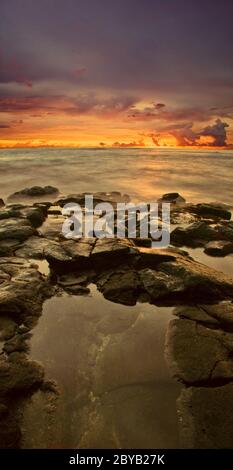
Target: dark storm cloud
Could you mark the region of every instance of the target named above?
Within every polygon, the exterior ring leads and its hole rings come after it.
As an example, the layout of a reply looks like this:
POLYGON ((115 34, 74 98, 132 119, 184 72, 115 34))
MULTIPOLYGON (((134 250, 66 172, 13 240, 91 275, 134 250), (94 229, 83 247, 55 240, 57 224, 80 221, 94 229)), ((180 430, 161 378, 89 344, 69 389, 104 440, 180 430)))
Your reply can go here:
MULTIPOLYGON (((227 146, 227 125, 224 120, 233 119, 233 67, 232 52, 233 30, 232 26, 233 4, 230 0, 198 0, 39 0, 0 0, 0 111, 11 115, 2 122, 21 114, 40 117, 62 114, 68 116, 93 115, 105 118, 120 116, 126 135, 128 123, 131 128, 145 127, 145 135, 150 136, 155 145, 159 145, 159 135, 166 131, 174 136, 180 145, 197 145, 201 137, 212 138, 214 146, 227 146), (206 125, 218 118, 222 118, 213 124, 206 125)), ((116 145, 125 145, 120 135, 116 145)), ((133 141, 128 144, 141 145, 141 141, 133 141)))
POLYGON ((155 104, 151 106, 145 107, 144 109, 140 109, 134 108, 128 116, 130 118, 141 121, 147 121, 160 120, 169 122, 189 120, 198 120, 199 122, 208 120, 211 117, 217 113, 213 110, 209 109, 205 109, 202 107, 194 107, 190 108, 188 107, 177 109, 173 109, 169 107, 165 107, 165 104, 159 106, 155 104))
POLYGON ((161 133, 151 133, 147 135, 151 138, 154 144, 158 146, 160 137, 168 133, 172 136, 175 137, 179 146, 202 146, 227 147, 227 136, 226 129, 230 126, 225 122, 221 121, 221 119, 217 119, 213 125, 207 126, 199 131, 195 131, 193 128, 193 123, 189 123, 185 124, 169 126, 163 129, 161 133), (211 137, 213 141, 209 142, 200 142, 200 137, 211 137))
POLYGON ((40 0, 40 2, 28 0, 1 0, 1 42, 4 55, 11 61, 17 60, 22 70, 22 78, 19 78, 18 71, 4 72, 1 79, 31 84, 35 81, 52 79, 74 81, 85 76, 87 86, 137 90, 153 89, 182 91, 186 89, 191 91, 194 87, 200 90, 208 88, 210 92, 222 87, 231 86, 232 61, 231 56, 233 3, 227 0, 220 3, 216 0, 197 1, 171 0, 117 0, 68 0, 40 0))
POLYGON ((13 114, 28 113, 32 116, 37 117, 44 114, 56 114, 63 113, 71 116, 87 114, 89 113, 100 116, 117 115, 131 109, 135 102, 135 98, 127 96, 121 97, 112 97, 105 99, 101 99, 97 97, 92 93, 80 95, 78 97, 72 98, 60 95, 54 96, 42 96, 7 97, 0 98, 0 109, 2 113, 9 113, 13 114))
POLYGON ((200 135, 212 137, 214 140, 213 146, 225 146, 227 145, 226 141, 227 137, 226 128, 230 127, 227 123, 223 122, 219 119, 217 119, 214 125, 205 127, 202 131, 200 135))

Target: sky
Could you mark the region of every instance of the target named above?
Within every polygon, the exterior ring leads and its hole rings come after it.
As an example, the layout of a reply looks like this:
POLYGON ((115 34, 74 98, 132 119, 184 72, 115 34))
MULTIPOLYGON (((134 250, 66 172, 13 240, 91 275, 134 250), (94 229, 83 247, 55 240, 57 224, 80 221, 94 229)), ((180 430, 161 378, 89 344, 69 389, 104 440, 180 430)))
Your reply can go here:
POLYGON ((39 147, 43 146, 82 147, 154 147, 233 148, 233 0, 37 0, 0 0, 0 147, 39 147))

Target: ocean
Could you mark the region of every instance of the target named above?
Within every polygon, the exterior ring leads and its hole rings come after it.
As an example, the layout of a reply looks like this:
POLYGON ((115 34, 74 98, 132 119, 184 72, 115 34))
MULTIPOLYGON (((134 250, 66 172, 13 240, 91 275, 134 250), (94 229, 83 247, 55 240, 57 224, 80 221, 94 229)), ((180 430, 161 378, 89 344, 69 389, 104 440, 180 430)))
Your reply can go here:
POLYGON ((188 202, 212 202, 217 201, 232 205, 233 151, 217 151, 177 149, 98 149, 50 148, 30 149, 0 149, 0 182, 1 192, 0 197, 5 198, 15 191, 35 185, 54 185, 64 194, 70 193, 108 191, 118 191, 129 194, 133 200, 153 202, 164 193, 178 191, 188 202))

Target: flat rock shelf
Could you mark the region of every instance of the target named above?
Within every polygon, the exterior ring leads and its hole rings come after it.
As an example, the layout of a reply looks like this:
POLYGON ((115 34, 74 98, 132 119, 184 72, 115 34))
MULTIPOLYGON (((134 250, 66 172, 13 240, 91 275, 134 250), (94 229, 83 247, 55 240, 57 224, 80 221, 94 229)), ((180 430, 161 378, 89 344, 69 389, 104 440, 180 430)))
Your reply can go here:
MULTIPOLYGON (((189 204, 177 193, 165 194, 158 203, 169 201, 171 205, 171 245, 164 249, 151 248, 151 238, 140 239, 138 223, 135 239, 84 238, 67 240, 60 231, 65 218, 62 214, 62 207, 68 202, 78 203, 83 207, 86 194, 56 195, 57 190, 38 187, 20 191, 6 204, 2 201, 0 213, 0 448, 75 448, 142 448, 227 448, 233 446, 233 416, 231 412, 233 393, 233 293, 232 262, 233 230, 230 207, 218 203, 189 204), (52 193, 52 200, 43 200, 52 193)), ((100 202, 110 202, 115 208, 118 201, 130 201, 126 194, 101 192, 94 195, 94 205, 100 202)))

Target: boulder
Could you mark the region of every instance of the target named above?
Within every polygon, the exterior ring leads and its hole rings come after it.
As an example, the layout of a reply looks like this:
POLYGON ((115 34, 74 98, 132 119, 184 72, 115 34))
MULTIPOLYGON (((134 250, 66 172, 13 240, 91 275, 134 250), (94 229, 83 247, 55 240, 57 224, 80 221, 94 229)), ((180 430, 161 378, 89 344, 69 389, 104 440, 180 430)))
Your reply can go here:
POLYGON ((35 361, 21 359, 17 361, 9 361, 4 359, 0 361, 0 397, 7 397, 12 396, 16 394, 25 393, 30 391, 40 386, 43 382, 44 374, 44 370, 41 364, 35 361))
POLYGON ((190 205, 188 209, 191 212, 205 218, 217 218, 229 220, 231 219, 231 212, 229 209, 229 207, 223 204, 215 203, 199 203, 201 204, 194 205, 190 205))
POLYGON ((196 222, 192 224, 187 227, 178 227, 174 229, 171 233, 171 243, 181 246, 183 245, 195 247, 198 246, 202 246, 208 241, 214 240, 218 239, 218 234, 215 228, 212 227, 206 223, 202 221, 203 222, 196 222))
POLYGON ((24 189, 16 192, 14 193, 9 196, 9 200, 17 199, 21 198, 30 197, 43 197, 49 195, 54 195, 58 194, 59 190, 55 187, 51 186, 39 187, 41 186, 32 186, 34 187, 24 189))
POLYGON ((1 240, 0 241, 0 256, 4 256, 2 257, 9 256, 13 256, 15 252, 20 245, 20 240, 12 239, 5 239, 1 240))
POLYGON ((215 226, 218 233, 218 238, 220 239, 229 241, 233 243, 233 226, 232 222, 229 222, 229 223, 222 225, 215 226))
MULTIPOLYGON (((204 308, 206 307, 202 305, 189 305, 185 306, 179 306, 174 309, 174 315, 175 315, 181 318, 196 321, 207 326, 213 327, 217 327, 217 329, 220 325, 220 324, 217 318, 208 313, 208 309, 204 308)), ((210 309, 210 313, 213 306, 211 304, 210 309)))
POLYGON ((141 286, 140 280, 136 271, 129 269, 127 266, 123 267, 122 267, 107 271, 98 277, 97 282, 97 288, 101 291, 105 298, 114 302, 123 304, 128 305, 135 305, 138 298, 141 286))
POLYGON ((185 204, 186 201, 179 193, 175 192, 173 193, 167 193, 165 194, 159 199, 158 200, 159 203, 163 203, 164 202, 172 204, 179 205, 185 204))
POLYGON ((233 253, 233 242, 228 241, 224 240, 221 240, 217 241, 213 241, 208 243, 205 247, 204 251, 207 255, 219 257, 223 257, 233 253))
POLYGON ((11 218, 11 219, 2 220, 0 223, 0 240, 4 240, 9 239, 13 240, 14 239, 21 241, 25 240, 36 233, 37 233, 35 229, 36 228, 33 228, 28 220, 24 219, 11 218))
POLYGON ((0 220, 7 219, 9 219, 13 217, 20 217, 20 211, 15 209, 3 209, 5 210, 0 210, 0 220))
POLYGON ((46 218, 47 214, 46 212, 45 214, 45 209, 40 207, 30 207, 23 210, 22 211, 22 215, 28 219, 32 226, 36 228, 42 225, 42 224, 46 218))
POLYGON ((51 286, 49 287, 46 280, 37 270, 32 264, 20 258, 13 257, 7 258, 2 257, 0 260, 0 278, 2 281, 0 284, 0 315, 8 315, 12 317, 17 317, 20 315, 31 315, 40 313, 42 301, 48 296, 52 294, 51 286))

